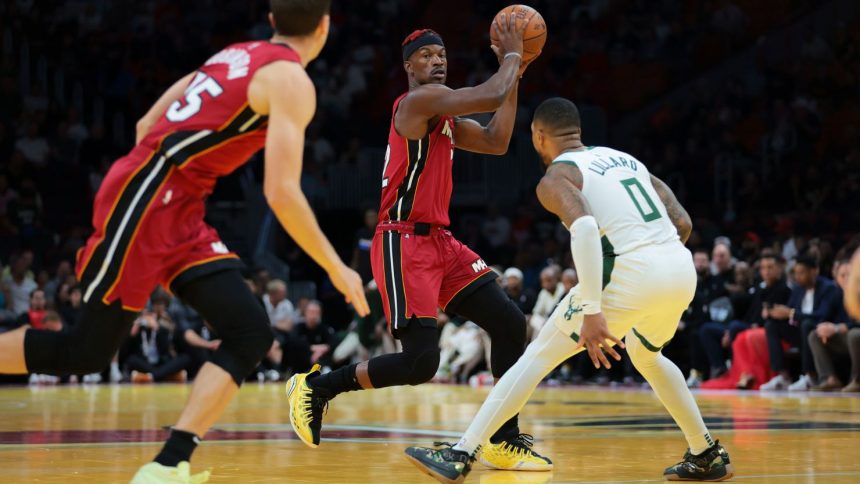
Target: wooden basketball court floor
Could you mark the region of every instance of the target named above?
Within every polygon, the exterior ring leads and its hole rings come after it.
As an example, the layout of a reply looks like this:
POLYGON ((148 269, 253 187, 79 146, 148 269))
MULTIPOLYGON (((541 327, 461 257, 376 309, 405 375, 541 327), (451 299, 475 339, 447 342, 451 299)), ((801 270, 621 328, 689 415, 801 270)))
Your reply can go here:
MULTIPOLYGON (((283 384, 248 384, 198 450, 193 460, 193 470, 212 467, 212 482, 254 483, 273 482, 402 483, 432 483, 402 456, 405 446, 455 439, 468 424, 488 390, 462 386, 428 385, 348 393, 334 400, 325 418, 322 445, 317 449, 307 448, 291 433, 283 384)), ((151 459, 158 450, 166 432, 161 428, 174 422, 189 392, 188 385, 104 386, 10 387, 0 388, 0 483, 29 482, 127 482, 139 466, 151 459)), ((661 482, 662 469, 681 458, 686 442, 650 391, 552 387, 538 389, 521 415, 522 430, 536 435, 538 450, 553 459, 556 469, 550 473, 536 473, 489 471, 477 464, 467 483, 589 482, 594 483, 661 482)), ((729 449, 736 468, 736 482, 823 483, 860 482, 860 396, 700 393, 696 395, 711 431, 729 449)))

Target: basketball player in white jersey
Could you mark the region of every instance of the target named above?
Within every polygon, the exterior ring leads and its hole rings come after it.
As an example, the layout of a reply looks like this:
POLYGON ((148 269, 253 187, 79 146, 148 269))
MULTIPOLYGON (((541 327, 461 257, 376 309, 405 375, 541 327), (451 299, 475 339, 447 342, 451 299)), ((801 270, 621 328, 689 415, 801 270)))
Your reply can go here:
POLYGON ((671 480, 721 481, 734 476, 727 451, 711 438, 680 370, 660 352, 675 334, 680 317, 694 296, 697 278, 690 253, 684 245, 692 229, 691 220, 670 189, 633 156, 607 147, 587 147, 582 144, 580 116, 575 105, 564 98, 549 98, 536 109, 532 126, 532 144, 548 168, 536 191, 542 206, 558 216, 571 233, 571 248, 580 283, 562 300, 538 336, 514 366, 499 380, 459 443, 449 448, 435 449, 412 447, 406 450, 408 458, 423 471, 445 483, 463 482, 477 451, 498 427, 523 407, 537 385, 554 367, 585 349, 596 368, 612 366, 604 353, 621 360, 612 345, 625 346, 637 370, 643 375, 685 435, 689 448, 682 461, 664 470, 664 478, 671 480))

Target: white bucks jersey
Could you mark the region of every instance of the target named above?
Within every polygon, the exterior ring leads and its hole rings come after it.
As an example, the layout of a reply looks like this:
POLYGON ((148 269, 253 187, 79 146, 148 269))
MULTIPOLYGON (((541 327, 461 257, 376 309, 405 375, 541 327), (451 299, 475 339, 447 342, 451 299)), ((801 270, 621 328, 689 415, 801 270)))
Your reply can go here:
POLYGON ((647 168, 632 155, 606 147, 590 147, 586 150, 562 153, 553 163, 566 163, 576 165, 582 173, 583 179, 582 191, 599 226, 603 240, 604 252, 620 255, 645 245, 656 245, 679 239, 676 229, 669 218, 665 207, 652 185, 647 168))

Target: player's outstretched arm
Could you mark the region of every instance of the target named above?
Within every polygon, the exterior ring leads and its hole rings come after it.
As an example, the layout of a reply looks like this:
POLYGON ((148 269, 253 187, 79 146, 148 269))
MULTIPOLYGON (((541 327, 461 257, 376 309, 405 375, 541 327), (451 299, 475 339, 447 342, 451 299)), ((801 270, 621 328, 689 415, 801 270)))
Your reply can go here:
POLYGON ((508 149, 515 123, 517 106, 517 90, 515 85, 504 103, 496 112, 488 124, 484 126, 472 119, 459 117, 455 118, 456 147, 463 150, 472 152, 497 155, 505 154, 508 149))
POLYGON ((316 97, 313 84, 299 64, 284 62, 277 62, 260 69, 249 87, 249 102, 255 111, 268 114, 269 121, 265 146, 265 164, 264 193, 269 204, 281 224, 298 245, 327 272, 335 286, 355 308, 360 315, 366 315, 369 311, 360 276, 344 264, 320 228, 311 208, 301 189, 300 180, 302 169, 305 130, 314 115, 316 104, 316 97))
POLYGON ((584 316, 578 347, 585 347, 595 367, 599 368, 601 364, 608 368, 612 366, 603 351, 611 355, 615 360, 620 361, 621 357, 612 347, 612 342, 624 348, 620 339, 610 333, 601 309, 603 282, 603 257, 599 229, 587 201, 581 191, 582 181, 582 174, 576 166, 565 164, 555 164, 550 166, 537 188, 537 194, 540 202, 545 208, 559 217, 571 233, 571 250, 578 274, 582 309, 584 316))
POLYGON ((659 197, 665 206, 671 221, 676 228, 682 242, 686 243, 692 231, 692 222, 690 216, 677 199, 671 189, 661 180, 653 175, 651 175, 651 182, 659 197))
POLYGON ((135 144, 139 144, 148 133, 152 127, 166 111, 171 104, 180 99, 196 72, 192 72, 176 82, 166 91, 159 98, 141 119, 136 123, 136 140, 135 144))

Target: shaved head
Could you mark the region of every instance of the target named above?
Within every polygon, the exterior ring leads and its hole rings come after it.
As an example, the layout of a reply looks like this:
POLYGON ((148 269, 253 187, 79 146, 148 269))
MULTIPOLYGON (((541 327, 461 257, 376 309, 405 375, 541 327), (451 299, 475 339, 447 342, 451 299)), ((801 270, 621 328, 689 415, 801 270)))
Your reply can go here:
POLYGON ((579 110, 574 103, 566 99, 559 97, 553 97, 542 102, 535 111, 533 119, 535 125, 541 127, 549 136, 561 137, 581 133, 581 122, 579 110))
POLYGON ((537 107, 534 113, 532 125, 532 139, 533 145, 545 167, 563 151, 582 148, 581 131, 581 120, 579 111, 575 104, 569 100, 559 97, 554 97, 546 100, 537 107))

